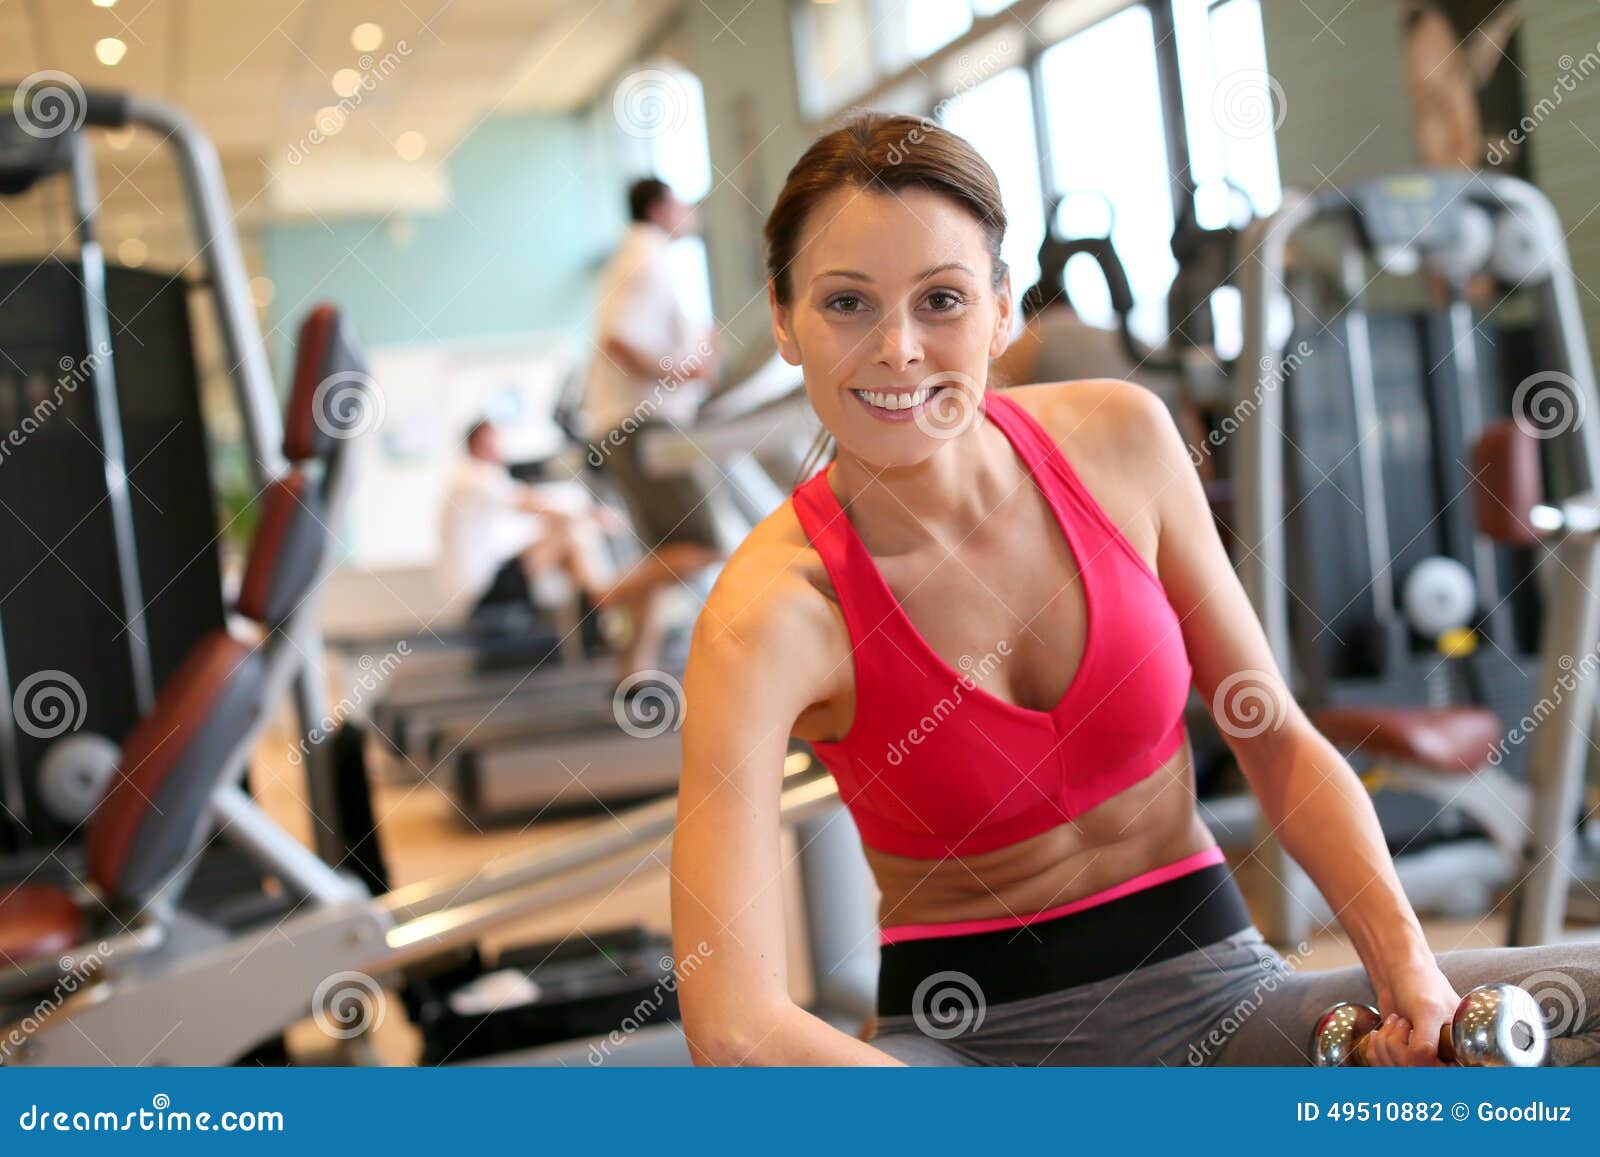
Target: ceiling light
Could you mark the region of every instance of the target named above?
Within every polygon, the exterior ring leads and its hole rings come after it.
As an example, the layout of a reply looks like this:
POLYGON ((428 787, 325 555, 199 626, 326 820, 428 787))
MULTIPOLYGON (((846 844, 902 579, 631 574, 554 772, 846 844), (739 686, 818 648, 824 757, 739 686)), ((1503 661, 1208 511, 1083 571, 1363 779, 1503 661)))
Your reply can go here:
POLYGON ((396 150, 400 157, 407 161, 415 161, 423 155, 426 149, 426 138, 421 134, 414 131, 408 131, 399 135, 395 143, 396 150))
POLYGON ((94 6, 101 8, 108 9, 114 7, 118 0, 92 0, 94 6))
POLYGON ((95 46, 95 53, 100 62, 109 67, 117 65, 124 57, 128 47, 120 38, 110 37, 99 40, 95 46))
POLYGON ((264 309, 271 305, 275 297, 275 283, 267 276, 256 276, 250 280, 251 293, 254 304, 260 309, 264 309))
POLYGON ((336 94, 346 98, 352 96, 358 89, 361 77, 354 69, 344 68, 334 73, 332 79, 332 86, 336 94))
POLYGON ((324 136, 332 136, 337 134, 342 128, 345 122, 345 114, 341 109, 335 106, 325 106, 316 112, 314 120, 315 126, 324 136))
POLYGON ((375 51, 383 42, 383 30, 378 24, 368 22, 357 25, 351 32, 351 44, 359 52, 368 52, 375 51))
POLYGON ((122 241, 118 246, 117 251, 118 257, 122 264, 128 267, 136 268, 143 265, 148 255, 148 246, 140 239, 133 236, 122 241))

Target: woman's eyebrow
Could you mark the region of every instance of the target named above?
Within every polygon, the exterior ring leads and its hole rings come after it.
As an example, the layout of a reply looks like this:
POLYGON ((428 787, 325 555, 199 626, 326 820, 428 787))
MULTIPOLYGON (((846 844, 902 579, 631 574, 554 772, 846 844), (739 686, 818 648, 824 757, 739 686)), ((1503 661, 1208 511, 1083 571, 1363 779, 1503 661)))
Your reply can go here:
MULTIPOLYGON (((812 280, 816 281, 826 277, 839 277, 871 283, 874 279, 865 272, 846 269, 830 269, 819 272, 812 280)), ((959 270, 972 275, 972 269, 963 262, 951 261, 930 268, 917 275, 915 279, 921 281, 947 270, 959 270)))

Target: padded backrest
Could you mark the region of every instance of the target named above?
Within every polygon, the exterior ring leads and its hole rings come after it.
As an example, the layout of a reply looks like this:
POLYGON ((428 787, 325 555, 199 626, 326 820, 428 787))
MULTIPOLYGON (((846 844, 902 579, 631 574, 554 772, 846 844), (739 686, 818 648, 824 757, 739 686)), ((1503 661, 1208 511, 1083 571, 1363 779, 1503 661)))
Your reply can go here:
POLYGON ((338 309, 325 303, 315 308, 302 324, 297 340, 295 374, 285 415, 284 454, 292 462, 320 459, 333 466, 343 444, 373 425, 372 410, 377 401, 366 357, 348 321, 338 309))
POLYGON ((1479 531, 1500 544, 1529 547, 1539 541, 1542 535, 1531 523, 1531 512, 1542 500, 1542 481, 1538 440, 1514 420, 1506 419, 1492 423, 1485 427, 1472 449, 1472 482, 1475 519, 1479 531))
POLYGON ((271 628, 281 627, 306 597, 320 570, 331 532, 319 489, 300 469, 272 482, 263 492, 260 516, 236 605, 236 611, 271 628))
POLYGON ((205 829, 211 798, 229 768, 229 756, 252 731, 263 708, 265 655, 219 629, 203 638, 162 688, 154 707, 128 735, 116 773, 90 819, 86 841, 92 881, 115 903, 126 908, 151 897, 174 871, 182 867, 205 829))

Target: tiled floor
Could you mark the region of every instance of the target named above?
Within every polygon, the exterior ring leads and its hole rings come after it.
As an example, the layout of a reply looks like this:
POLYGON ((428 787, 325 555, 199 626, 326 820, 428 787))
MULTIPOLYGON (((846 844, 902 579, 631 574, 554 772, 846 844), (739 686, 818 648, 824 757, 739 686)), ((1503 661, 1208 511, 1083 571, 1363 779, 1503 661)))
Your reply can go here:
MULTIPOLYGON (((588 820, 575 820, 487 831, 475 829, 442 791, 425 782, 406 782, 375 774, 374 808, 394 883, 400 885, 435 877, 470 876, 502 856, 523 851, 588 820)), ((505 929, 486 943, 488 947, 550 939, 633 924, 664 932, 670 928, 667 876, 663 865, 655 864, 601 895, 564 904, 505 929)), ((309 842, 311 817, 306 806, 303 769, 292 763, 286 729, 273 728, 266 735, 253 766, 252 783, 263 805, 302 840, 309 842)), ((1480 919, 1424 921, 1430 944, 1438 951, 1500 943, 1506 928, 1502 915, 1480 919)), ((1348 941, 1337 928, 1319 932, 1299 966, 1317 971, 1359 963, 1348 941)), ((395 1016, 375 1037, 379 1054, 389 1063, 406 1063, 415 1056, 416 1040, 401 1016, 395 1016)), ((804 946, 798 933, 800 905, 797 876, 791 871, 785 888, 794 936, 790 936, 791 976, 806 977, 804 946)), ((316 1044, 316 1030, 307 1024, 293 1038, 297 1044, 316 1044)), ((1247 898, 1257 889, 1248 871, 1240 876, 1247 898)), ((794 995, 803 1001, 808 995, 803 985, 794 995)))

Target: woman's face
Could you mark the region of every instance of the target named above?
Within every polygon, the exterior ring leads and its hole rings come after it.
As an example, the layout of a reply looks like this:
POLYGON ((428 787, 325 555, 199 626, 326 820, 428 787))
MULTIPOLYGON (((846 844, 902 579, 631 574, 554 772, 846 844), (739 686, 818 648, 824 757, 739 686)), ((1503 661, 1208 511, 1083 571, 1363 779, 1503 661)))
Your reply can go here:
POLYGON ((979 221, 958 201, 930 190, 910 189, 895 195, 846 187, 824 198, 809 213, 790 270, 791 301, 786 308, 769 291, 778 345, 787 362, 803 366, 809 401, 844 451, 880 467, 910 466, 925 459, 947 440, 974 425, 991 358, 1005 351, 1012 317, 1008 282, 994 288, 993 266, 979 221))

